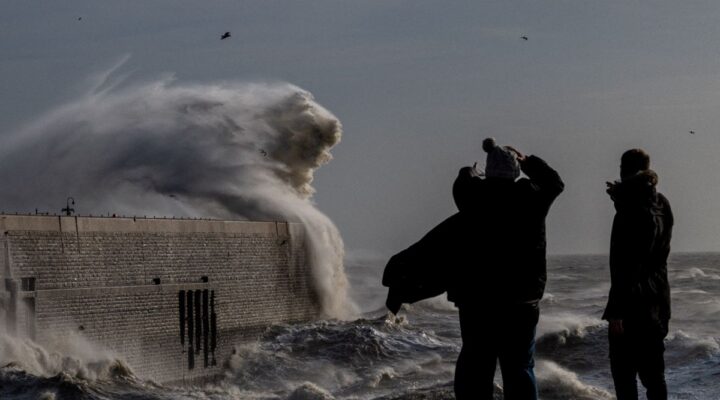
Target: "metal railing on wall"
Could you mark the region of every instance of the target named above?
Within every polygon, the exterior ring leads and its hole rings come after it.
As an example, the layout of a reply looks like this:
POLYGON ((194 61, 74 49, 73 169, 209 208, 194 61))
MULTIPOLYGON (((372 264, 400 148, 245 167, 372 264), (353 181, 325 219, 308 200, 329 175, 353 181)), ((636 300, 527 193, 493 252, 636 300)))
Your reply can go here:
MULTIPOLYGON (((234 219, 230 218, 220 219, 221 218, 199 217, 169 216, 141 215, 129 215, 105 213, 107 214, 74 214, 70 217, 89 218, 120 219, 147 220, 161 220, 208 221, 242 221, 263 222, 286 223, 288 222, 284 220, 268 219, 244 219, 238 218, 234 219)), ((45 212, 12 212, 0 211, 0 217, 5 216, 27 216, 50 217, 67 217, 66 215, 57 213, 45 212)))

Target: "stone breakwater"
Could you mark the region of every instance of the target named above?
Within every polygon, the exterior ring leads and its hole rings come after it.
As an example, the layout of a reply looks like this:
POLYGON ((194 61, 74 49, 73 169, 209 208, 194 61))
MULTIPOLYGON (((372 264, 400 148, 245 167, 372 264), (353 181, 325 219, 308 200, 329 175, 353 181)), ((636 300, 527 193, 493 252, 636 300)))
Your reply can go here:
POLYGON ((303 225, 277 222, 0 215, 0 323, 10 335, 29 338, 49 349, 65 336, 76 335, 113 352, 126 361, 138 376, 160 382, 189 381, 218 374, 233 351, 234 345, 254 338, 271 324, 307 321, 318 317, 320 311, 318 295, 313 285, 303 225))

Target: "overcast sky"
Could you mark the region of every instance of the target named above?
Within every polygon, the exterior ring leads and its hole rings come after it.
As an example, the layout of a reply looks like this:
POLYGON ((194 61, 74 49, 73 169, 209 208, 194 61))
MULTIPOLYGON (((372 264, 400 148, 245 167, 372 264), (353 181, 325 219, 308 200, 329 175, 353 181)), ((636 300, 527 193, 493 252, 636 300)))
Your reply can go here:
POLYGON ((613 208, 605 191, 605 181, 617 178, 620 153, 631 147, 646 148, 660 177, 660 189, 670 200, 677 218, 673 244, 674 251, 715 251, 720 235, 720 177, 717 170, 720 148, 720 8, 718 1, 421 1, 367 0, 239 1, 20 1, 0 0, 0 135, 10 133, 37 116, 80 95, 86 88, 88 78, 130 55, 121 72, 133 81, 174 73, 179 82, 214 82, 224 80, 290 82, 313 93, 318 102, 333 112, 344 124, 343 141, 333 150, 334 160, 316 173, 317 206, 336 222, 350 251, 366 250, 388 255, 403 249, 455 210, 449 189, 459 168, 485 158, 479 145, 486 136, 543 158, 565 178, 566 189, 551 210, 548 220, 548 241, 550 253, 605 253, 608 247, 613 208), (218 39, 225 30, 233 34, 227 41, 218 39))

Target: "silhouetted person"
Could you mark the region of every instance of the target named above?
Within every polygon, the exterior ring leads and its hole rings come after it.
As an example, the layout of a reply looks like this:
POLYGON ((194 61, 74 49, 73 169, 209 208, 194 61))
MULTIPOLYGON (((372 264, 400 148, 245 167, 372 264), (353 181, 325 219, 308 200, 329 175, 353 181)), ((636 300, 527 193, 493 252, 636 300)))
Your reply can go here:
POLYGON ((664 375, 664 339, 667 335, 670 316, 670 291, 666 269, 670 246, 673 217, 668 200, 655 190, 659 178, 650 168, 649 155, 640 149, 631 149, 622 154, 620 172, 621 180, 608 184, 607 191, 614 203, 616 211, 612 228, 610 254, 611 288, 603 319, 608 320, 611 369, 618 400, 638 399, 637 375, 646 388, 648 400, 667 399, 667 390, 664 375))
POLYGON ((453 187, 453 194, 466 228, 465 255, 468 259, 453 270, 447 297, 458 306, 463 345, 457 363, 455 378, 455 393, 458 400, 492 399, 494 388, 493 379, 498 359, 502 373, 505 399, 537 399, 537 389, 534 370, 535 332, 539 316, 539 302, 543 296, 546 280, 546 247, 545 218, 553 201, 565 188, 557 172, 536 156, 525 156, 511 147, 498 147, 493 139, 483 141, 483 149, 488 153, 484 179, 470 167, 462 168, 453 187), (521 170, 529 177, 518 180, 521 170))

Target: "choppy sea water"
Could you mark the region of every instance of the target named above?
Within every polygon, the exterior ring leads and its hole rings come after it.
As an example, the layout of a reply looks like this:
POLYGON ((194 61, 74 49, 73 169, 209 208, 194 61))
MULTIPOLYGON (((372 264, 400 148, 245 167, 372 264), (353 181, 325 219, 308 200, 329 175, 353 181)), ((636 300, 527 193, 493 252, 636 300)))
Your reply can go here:
MULTIPOLYGON (((290 400, 331 399, 375 399, 379 400, 452 399, 452 377, 460 343, 459 327, 456 309, 441 297, 406 307, 397 318, 388 316, 383 309, 385 290, 379 283, 386 259, 354 258, 345 264, 353 287, 352 295, 363 310, 363 317, 351 322, 323 321, 291 326, 270 327, 258 342, 238 346, 237 353, 229 362, 225 375, 215 383, 192 387, 170 387, 146 381, 132 373, 132 366, 114 358, 83 360, 59 354, 5 337, 0 344, 0 399, 286 399, 290 400), (38 368, 43 363, 54 363, 52 368, 38 368)), ((548 285, 541 309, 536 360, 540 392, 543 399, 614 399, 609 367, 606 336, 607 326, 600 318, 609 288, 609 275, 606 256, 557 256, 549 258, 548 285)), ((720 253, 672 254, 669 270, 673 299, 673 317, 666 345, 666 372, 671 399, 718 399, 720 391, 720 253)))

